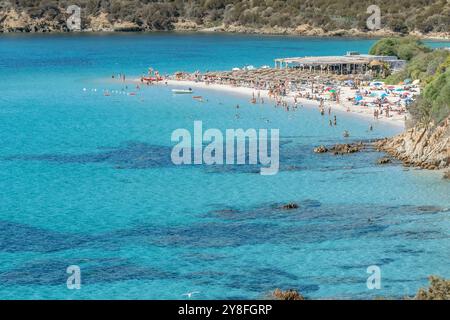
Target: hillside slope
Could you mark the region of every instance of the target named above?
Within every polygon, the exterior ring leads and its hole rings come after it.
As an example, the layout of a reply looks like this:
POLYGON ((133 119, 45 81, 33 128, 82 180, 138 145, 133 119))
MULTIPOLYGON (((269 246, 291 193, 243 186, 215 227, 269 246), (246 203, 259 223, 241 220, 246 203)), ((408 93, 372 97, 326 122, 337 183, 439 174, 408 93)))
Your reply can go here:
POLYGON ((432 50, 416 39, 392 39, 383 39, 379 41, 372 47, 371 52, 378 54, 385 52, 399 56, 409 61, 405 69, 388 77, 385 82, 397 83, 407 78, 420 81, 422 93, 418 100, 408 107, 409 117, 408 127, 406 131, 398 136, 380 141, 376 145, 378 149, 386 152, 403 161, 405 165, 413 165, 428 169, 442 169, 450 167, 450 51, 442 49, 432 50))
POLYGON ((236 32, 300 34, 301 35, 370 35, 377 36, 391 34, 412 34, 427 36, 450 37, 450 6, 447 0, 398 0, 394 2, 386 0, 289 0, 285 1, 269 0, 162 0, 158 1, 134 0, 0 0, 0 32, 55 32, 68 31, 66 23, 68 16, 65 9, 70 5, 75 4, 81 7, 83 31, 119 31, 184 30, 221 31, 236 32), (368 29, 366 21, 371 14, 366 9, 373 4, 379 5, 381 12, 381 30, 373 31, 368 29))

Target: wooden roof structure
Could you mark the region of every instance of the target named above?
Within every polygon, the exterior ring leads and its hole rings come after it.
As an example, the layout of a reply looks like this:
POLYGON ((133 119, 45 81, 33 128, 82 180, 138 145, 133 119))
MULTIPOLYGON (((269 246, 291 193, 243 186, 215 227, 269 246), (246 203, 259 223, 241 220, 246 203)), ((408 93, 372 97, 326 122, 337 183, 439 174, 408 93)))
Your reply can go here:
POLYGON ((339 65, 354 64, 365 65, 369 64, 371 60, 367 57, 356 56, 327 56, 305 57, 281 58, 275 59, 275 64, 285 65, 286 67, 291 64, 302 66, 335 66, 339 65))

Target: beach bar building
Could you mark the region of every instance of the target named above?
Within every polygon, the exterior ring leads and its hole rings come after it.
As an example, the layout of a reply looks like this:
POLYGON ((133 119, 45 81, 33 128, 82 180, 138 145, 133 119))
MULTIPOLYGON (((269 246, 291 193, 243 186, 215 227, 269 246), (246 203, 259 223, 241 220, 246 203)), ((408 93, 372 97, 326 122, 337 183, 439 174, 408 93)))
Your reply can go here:
POLYGON ((325 56, 305 57, 279 58, 275 59, 275 69, 291 68, 295 68, 315 73, 336 74, 346 75, 347 74, 364 74, 376 67, 381 67, 387 65, 393 72, 402 68, 407 63, 403 60, 399 60, 397 57, 391 56, 362 55, 356 52, 347 52, 347 54, 343 56, 325 56))

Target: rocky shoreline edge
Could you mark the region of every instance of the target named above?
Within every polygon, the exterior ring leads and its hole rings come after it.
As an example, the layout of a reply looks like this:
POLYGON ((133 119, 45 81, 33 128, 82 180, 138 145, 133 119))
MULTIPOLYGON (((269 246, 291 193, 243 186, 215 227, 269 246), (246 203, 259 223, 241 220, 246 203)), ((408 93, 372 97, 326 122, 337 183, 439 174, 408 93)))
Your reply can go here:
MULTIPOLYGON (((376 149, 387 153, 391 156, 401 161, 404 166, 412 166, 432 170, 446 170, 450 169, 450 117, 437 126, 419 126, 407 129, 405 132, 391 138, 386 138, 373 143, 376 149)), ((445 177, 450 179, 450 171, 446 171, 445 177)))
MULTIPOLYGON (((425 39, 436 40, 450 40, 450 34, 447 32, 437 32, 423 33, 417 30, 404 34, 385 28, 373 31, 361 30, 356 28, 348 29, 325 30, 320 27, 315 27, 308 24, 301 24, 295 27, 266 26, 262 27, 257 27, 233 24, 225 24, 215 25, 199 24, 194 21, 180 18, 171 24, 171 28, 164 30, 156 30, 146 25, 139 25, 135 22, 122 20, 110 21, 106 13, 101 13, 97 15, 89 15, 83 18, 83 24, 81 32, 142 32, 161 31, 184 32, 221 33, 253 34, 268 35, 286 35, 312 37, 340 37, 349 38, 353 37, 374 38, 405 35, 413 36, 425 39)), ((26 13, 12 9, 8 10, 0 10, 0 33, 61 33, 70 31, 65 20, 54 20, 42 18, 32 18, 26 13)))
MULTIPOLYGON (((450 179, 450 116, 438 126, 413 127, 394 137, 381 139, 364 143, 363 142, 339 144, 331 147, 327 147, 322 145, 313 149, 314 153, 330 153, 336 155, 355 153, 367 148, 375 149, 377 151, 386 153, 391 157, 401 161, 405 167, 416 167, 431 170, 443 170, 444 174, 443 179, 450 179)), ((383 165, 391 162, 390 157, 382 157, 377 160, 377 164, 383 165)))

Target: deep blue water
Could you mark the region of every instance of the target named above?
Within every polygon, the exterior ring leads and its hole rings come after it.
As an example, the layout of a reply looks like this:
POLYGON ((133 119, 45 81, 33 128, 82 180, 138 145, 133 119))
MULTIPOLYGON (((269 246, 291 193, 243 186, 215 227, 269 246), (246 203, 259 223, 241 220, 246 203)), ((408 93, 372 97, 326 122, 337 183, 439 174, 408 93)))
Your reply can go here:
MULTIPOLYGON (((72 35, 17 35, 0 37, 0 298, 12 299, 51 298, 63 299, 118 298, 184 299, 184 292, 199 291, 195 298, 261 298, 275 288, 293 288, 312 298, 371 298, 377 296, 400 297, 413 294, 427 283, 427 276, 433 274, 449 277, 450 184, 441 179, 440 173, 404 168, 396 162, 381 167, 374 164, 381 155, 370 151, 344 156, 319 155, 312 153, 313 146, 341 142, 343 130, 348 129, 354 141, 393 135, 400 130, 394 126, 374 122, 374 132, 368 132, 369 120, 338 113, 338 128, 331 128, 315 109, 306 108, 287 113, 268 104, 255 106, 248 103, 246 97, 205 90, 197 91, 209 101, 200 104, 188 96, 173 96, 168 87, 145 87, 135 96, 121 95, 103 96, 103 90, 122 90, 124 85, 111 79, 111 74, 126 73, 129 77, 142 75, 150 66, 163 72, 228 69, 247 65, 272 65, 274 57, 342 54, 349 50, 367 52, 375 40, 353 39, 322 39, 289 37, 160 33, 156 34, 72 35), (251 166, 175 166, 170 162, 171 132, 178 128, 192 129, 194 120, 202 120, 206 128, 279 128, 281 135, 281 170, 277 176, 262 176, 251 166), (70 265, 80 265, 82 274, 82 290, 68 290, 66 268, 70 265), (382 274, 382 290, 368 290, 366 268, 371 265, 380 266, 382 274), (294 201, 301 206, 293 211, 279 210, 279 205, 294 201), (240 104, 240 119, 236 118, 235 104, 240 104)), ((448 44, 433 42, 432 47, 448 44)))

